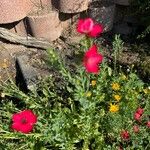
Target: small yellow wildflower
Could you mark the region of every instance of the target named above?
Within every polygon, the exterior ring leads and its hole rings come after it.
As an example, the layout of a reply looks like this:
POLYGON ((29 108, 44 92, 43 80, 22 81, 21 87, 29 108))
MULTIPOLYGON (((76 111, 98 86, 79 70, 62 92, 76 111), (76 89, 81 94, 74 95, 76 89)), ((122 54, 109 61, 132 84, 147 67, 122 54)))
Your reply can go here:
POLYGON ((8 64, 4 62, 4 63, 1 64, 2 68, 4 69, 8 68, 8 64))
POLYGON ((112 85, 112 89, 116 91, 119 90, 120 90, 120 85, 117 83, 113 83, 112 85))
POLYGON ((6 59, 4 59, 3 62, 0 63, 0 67, 4 69, 8 68, 9 64, 8 60, 6 59))
POLYGON ((116 101, 120 101, 121 100, 121 96, 117 94, 113 95, 113 96, 116 101))
POLYGON ((119 111, 119 105, 115 104, 112 104, 111 102, 109 110, 111 112, 115 112, 119 111))
POLYGON ((146 94, 148 94, 150 91, 147 87, 146 89, 143 89, 143 92, 146 94))
POLYGON ((91 83, 92 86, 95 86, 96 84, 96 80, 92 80, 91 83))
POLYGON ((92 94, 89 90, 86 94, 86 97, 91 97, 92 94))

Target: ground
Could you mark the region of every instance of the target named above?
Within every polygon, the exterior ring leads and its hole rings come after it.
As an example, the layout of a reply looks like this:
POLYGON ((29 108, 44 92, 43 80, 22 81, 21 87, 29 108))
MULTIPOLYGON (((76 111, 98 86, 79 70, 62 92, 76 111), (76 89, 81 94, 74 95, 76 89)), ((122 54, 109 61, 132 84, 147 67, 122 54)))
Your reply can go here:
POLYGON ((19 45, 7 43, 0 42, 0 80, 2 81, 6 81, 9 77, 10 75, 13 78, 15 78, 16 74, 16 67, 15 65, 16 57, 20 55, 26 54, 31 55, 33 53, 37 52, 37 49, 33 48, 28 48, 22 45, 19 45))

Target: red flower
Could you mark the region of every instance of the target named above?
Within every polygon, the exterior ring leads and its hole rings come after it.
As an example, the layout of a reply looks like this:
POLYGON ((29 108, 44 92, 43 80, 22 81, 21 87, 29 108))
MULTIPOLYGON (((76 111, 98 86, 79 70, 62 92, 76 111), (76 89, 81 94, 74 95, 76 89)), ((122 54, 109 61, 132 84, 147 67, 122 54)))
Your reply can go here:
POLYGON ((136 133, 140 132, 139 131, 139 127, 136 125, 133 126, 133 131, 136 133))
POLYGON ((150 121, 148 121, 146 126, 149 128, 150 128, 150 121))
POLYGON ((124 140, 129 140, 130 136, 128 131, 126 130, 125 130, 121 132, 121 138, 124 140))
POLYGON ((87 72, 92 73, 98 73, 99 69, 99 63, 101 63, 103 59, 103 56, 102 55, 98 53, 97 46, 95 45, 93 45, 85 54, 84 56, 83 63, 85 67, 87 72))
POLYGON ((100 35, 103 31, 103 27, 99 24, 95 24, 93 27, 93 30, 90 32, 89 32, 88 36, 91 37, 96 37, 100 35))
POLYGON ((136 111, 134 115, 134 119, 138 121, 140 121, 142 115, 144 111, 145 110, 139 107, 136 111))
POLYGON ((141 117, 142 116, 138 113, 135 113, 134 115, 134 119, 138 121, 140 121, 141 117))
POLYGON ((145 110, 139 107, 136 112, 137 113, 140 115, 142 115, 144 111, 145 110))
POLYGON ((31 130, 32 132, 33 126, 37 121, 37 116, 34 114, 33 113, 31 110, 24 110, 24 111, 14 114, 13 113, 12 119, 13 123, 11 127, 15 130, 23 133, 29 133, 31 130))
POLYGON ((95 24, 93 20, 91 18, 88 18, 84 19, 79 19, 78 23, 77 24, 77 32, 82 33, 80 34, 85 34, 91 37, 97 37, 101 32, 102 34, 103 29, 102 25, 98 24, 95 24))

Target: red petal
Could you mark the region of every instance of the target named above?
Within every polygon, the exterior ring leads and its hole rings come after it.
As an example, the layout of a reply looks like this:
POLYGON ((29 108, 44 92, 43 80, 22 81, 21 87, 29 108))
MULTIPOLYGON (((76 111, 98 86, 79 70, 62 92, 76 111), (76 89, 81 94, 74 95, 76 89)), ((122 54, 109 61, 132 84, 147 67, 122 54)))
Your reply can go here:
POLYGON ((77 25, 77 32, 82 33, 83 33, 82 26, 82 25, 84 21, 83 19, 79 19, 77 25))
POLYGON ((138 121, 142 120, 141 119, 141 115, 139 113, 135 113, 134 115, 134 119, 138 121))
POLYGON ((77 31, 80 33, 88 33, 92 31, 93 29, 94 23, 92 19, 90 18, 85 18, 87 19, 82 20, 84 19, 80 19, 78 22, 77 27, 77 31))
POLYGON ((24 110, 22 113, 22 117, 26 119, 28 123, 29 123, 33 124, 37 122, 37 116, 30 110, 24 110))
POLYGON ((13 129, 17 131, 20 131, 21 124, 19 123, 13 123, 11 127, 13 129))
POLYGON ((98 49, 96 45, 95 44, 85 53, 85 57, 90 57, 96 55, 98 50, 96 49, 98 49))
POLYGON ((30 110, 24 110, 24 111, 14 114, 13 113, 12 120, 13 122, 17 123, 21 123, 22 121, 22 119, 24 119, 29 123, 33 124, 37 122, 37 116, 30 110))
POLYGON ((98 24, 95 24, 93 27, 92 31, 87 35, 91 37, 96 37, 100 35, 103 31, 103 29, 102 25, 98 24))
POLYGON ((12 125, 12 129, 13 129, 20 132, 24 133, 28 133, 32 131, 33 127, 33 125, 29 124, 23 124, 17 123, 13 123, 12 125))
POLYGON ((21 117, 20 113, 15 113, 17 114, 13 114, 12 119, 13 122, 21 122, 22 116, 21 117))
POLYGON ((94 45, 85 53, 83 60, 83 63, 85 67, 87 72, 92 73, 98 73, 99 69, 99 66, 98 66, 100 62, 101 64, 103 57, 102 55, 98 53, 97 47, 98 46, 94 45))
POLYGON ((137 113, 140 115, 142 115, 144 111, 145 110, 139 107, 136 112, 137 113))
POLYGON ((101 55, 97 54, 98 55, 92 56, 84 60, 84 65, 86 69, 87 72, 96 73, 98 73, 99 69, 98 63, 99 64, 102 60, 101 55))
POLYGON ((93 73, 97 74, 99 71, 99 66, 97 65, 86 64, 85 67, 87 72, 89 73, 93 73))
POLYGON ((87 59, 92 57, 97 58, 96 60, 95 58, 95 62, 97 60, 97 63, 101 63, 103 58, 103 56, 102 55, 98 53, 98 49, 96 45, 95 44, 85 53, 84 57, 84 61, 88 60, 87 59))

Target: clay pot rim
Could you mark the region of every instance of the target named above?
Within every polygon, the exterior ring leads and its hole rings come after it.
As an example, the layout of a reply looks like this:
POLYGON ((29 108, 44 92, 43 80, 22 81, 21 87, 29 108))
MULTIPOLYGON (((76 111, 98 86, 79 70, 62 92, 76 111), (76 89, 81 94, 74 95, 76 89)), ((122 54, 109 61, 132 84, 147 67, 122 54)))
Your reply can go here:
POLYGON ((31 17, 36 18, 42 18, 48 16, 48 15, 53 13, 54 14, 56 15, 56 12, 52 11, 47 11, 49 12, 43 14, 39 14, 35 13, 37 14, 33 13, 35 14, 30 13, 27 17, 33 18, 31 17))

